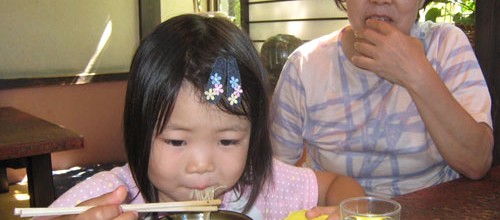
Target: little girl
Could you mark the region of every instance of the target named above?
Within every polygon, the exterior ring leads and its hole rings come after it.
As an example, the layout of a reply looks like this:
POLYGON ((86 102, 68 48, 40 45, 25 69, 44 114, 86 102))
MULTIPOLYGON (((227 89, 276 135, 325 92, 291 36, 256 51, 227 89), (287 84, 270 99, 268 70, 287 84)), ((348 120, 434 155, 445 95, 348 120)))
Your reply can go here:
MULTIPOLYGON (((158 26, 156 30, 142 41, 132 62, 124 112, 124 133, 128 164, 110 171, 99 173, 70 189, 53 203, 52 207, 87 205, 97 206, 78 216, 90 219, 137 219, 139 215, 133 212, 122 212, 118 205, 124 203, 148 203, 193 200, 192 194, 198 190, 216 188, 214 197, 223 200, 220 209, 243 213, 254 219, 283 219, 293 211, 321 206, 335 206, 345 198, 363 195, 364 191, 356 181, 351 178, 330 173, 315 172, 309 169, 287 165, 273 159, 268 128, 268 85, 265 71, 258 54, 247 35, 225 18, 196 15, 182 15, 170 19, 158 26)), ((307 214, 309 218, 325 214, 337 214, 334 207, 315 208, 307 214)), ((151 217, 157 217, 157 213, 150 213, 151 217)))

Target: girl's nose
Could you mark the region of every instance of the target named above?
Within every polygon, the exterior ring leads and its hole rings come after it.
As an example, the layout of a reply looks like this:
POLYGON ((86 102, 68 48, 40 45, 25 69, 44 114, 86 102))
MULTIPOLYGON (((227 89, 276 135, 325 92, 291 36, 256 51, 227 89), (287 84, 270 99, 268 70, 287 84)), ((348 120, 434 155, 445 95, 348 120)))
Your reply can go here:
POLYGON ((209 151, 205 150, 200 150, 202 151, 193 152, 193 156, 190 159, 186 168, 187 173, 200 173, 213 172, 215 168, 214 161, 213 163, 212 155, 209 151))

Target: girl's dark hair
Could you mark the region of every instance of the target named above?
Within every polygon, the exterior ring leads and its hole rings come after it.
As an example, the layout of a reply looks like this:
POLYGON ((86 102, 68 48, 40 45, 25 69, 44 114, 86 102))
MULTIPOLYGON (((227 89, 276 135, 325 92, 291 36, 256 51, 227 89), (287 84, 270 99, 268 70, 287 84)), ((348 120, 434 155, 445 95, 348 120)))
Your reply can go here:
POLYGON ((169 119, 179 91, 183 82, 191 83, 200 95, 200 101, 204 102, 203 90, 208 81, 212 66, 217 57, 234 57, 237 61, 241 78, 241 84, 243 92, 241 106, 235 109, 222 100, 216 106, 227 113, 247 117, 251 124, 251 131, 248 155, 244 172, 233 190, 244 194, 245 186, 250 186, 250 198, 245 208, 246 212, 254 203, 265 182, 272 174, 272 154, 268 122, 268 92, 269 87, 266 73, 258 53, 247 35, 227 19, 222 17, 213 17, 191 14, 187 14, 172 18, 162 23, 148 36, 142 40, 132 62, 126 95, 124 115, 124 131, 125 145, 130 169, 140 191, 146 202, 158 202, 158 192, 148 178, 148 167, 152 138, 160 133, 169 119))
MULTIPOLYGON (((347 11, 345 4, 346 0, 334 0, 335 3, 338 8, 343 11, 347 11)), ((424 8, 431 2, 435 0, 425 0, 425 1, 422 7, 420 8, 424 8)))

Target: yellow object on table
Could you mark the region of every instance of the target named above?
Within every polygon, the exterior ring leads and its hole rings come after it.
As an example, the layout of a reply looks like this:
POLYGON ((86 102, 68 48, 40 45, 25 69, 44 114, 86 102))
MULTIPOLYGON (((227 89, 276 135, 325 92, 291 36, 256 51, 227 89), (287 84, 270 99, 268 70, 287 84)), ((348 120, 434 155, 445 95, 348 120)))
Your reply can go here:
MULTIPOLYGON (((298 210, 300 211, 295 211, 290 213, 290 215, 286 218, 283 220, 308 220, 305 215, 305 214, 307 210, 298 210)), ((326 220, 328 216, 326 215, 322 215, 318 217, 313 219, 314 220, 326 220)))

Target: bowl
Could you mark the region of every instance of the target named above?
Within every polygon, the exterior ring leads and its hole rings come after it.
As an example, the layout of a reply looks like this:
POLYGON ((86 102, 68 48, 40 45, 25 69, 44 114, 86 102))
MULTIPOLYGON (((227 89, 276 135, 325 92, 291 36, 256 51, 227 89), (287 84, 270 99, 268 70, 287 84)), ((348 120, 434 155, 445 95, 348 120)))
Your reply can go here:
MULTIPOLYGON (((219 210, 219 211, 210 212, 210 216, 209 220, 252 220, 251 218, 243 214, 236 212, 223 210, 219 210)), ((167 217, 163 218, 163 220, 205 220, 206 213, 176 213, 176 214, 172 214, 167 217)))

